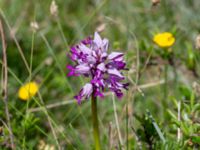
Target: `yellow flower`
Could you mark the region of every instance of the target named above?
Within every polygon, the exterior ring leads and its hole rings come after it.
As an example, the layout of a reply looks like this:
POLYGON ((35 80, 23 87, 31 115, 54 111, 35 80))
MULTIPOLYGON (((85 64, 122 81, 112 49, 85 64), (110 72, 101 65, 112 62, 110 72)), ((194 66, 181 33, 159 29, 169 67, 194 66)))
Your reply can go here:
POLYGON ((166 48, 172 46, 174 44, 175 40, 174 36, 170 33, 168 32, 164 32, 162 33, 156 34, 153 39, 154 42, 159 46, 163 48, 166 48))
POLYGON ((21 87, 20 88, 18 92, 18 97, 23 100, 28 100, 34 96, 38 91, 39 87, 37 83, 35 82, 30 82, 28 83, 27 83, 21 87))

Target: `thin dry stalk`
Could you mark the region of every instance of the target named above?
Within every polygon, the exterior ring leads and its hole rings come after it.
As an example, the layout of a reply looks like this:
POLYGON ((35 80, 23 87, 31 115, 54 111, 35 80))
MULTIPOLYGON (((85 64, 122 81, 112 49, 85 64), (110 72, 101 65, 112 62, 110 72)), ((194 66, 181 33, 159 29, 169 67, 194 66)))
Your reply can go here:
POLYGON ((5 111, 7 123, 9 133, 11 148, 14 149, 15 147, 14 142, 14 138, 12 130, 10 123, 10 115, 8 107, 8 70, 7 63, 6 46, 5 36, 4 33, 3 26, 1 18, 0 19, 0 31, 2 44, 3 56, 3 61, 2 70, 3 74, 2 79, 2 86, 3 90, 2 91, 2 95, 5 107, 5 111))
POLYGON ((109 148, 107 149, 112 150, 113 144, 113 138, 112 125, 112 121, 111 123, 110 121, 108 130, 109 140, 109 148))
POLYGON ((138 135, 137 135, 135 130, 133 126, 131 128, 133 132, 137 142, 138 148, 140 150, 142 150, 142 144, 138 135))
POLYGON ((26 67, 28 72, 30 73, 30 69, 27 61, 25 57, 22 49, 15 35, 15 32, 13 32, 12 28, 9 23, 3 11, 0 9, 0 14, 4 20, 6 25, 7 25, 8 28, 10 33, 11 38, 13 39, 16 45, 19 52, 26 67))
MULTIPOLYGON (((142 91, 142 89, 150 88, 152 87, 159 86, 161 84, 165 83, 165 81, 163 79, 158 81, 152 82, 146 84, 135 86, 135 85, 134 81, 131 78, 131 83, 134 84, 134 86, 130 93, 132 93, 135 89, 136 87, 137 89, 140 93, 144 95, 142 91)), ((46 105, 45 108, 48 109, 54 108, 66 105, 77 103, 78 102, 74 99, 70 99, 72 100, 67 100, 60 102, 58 102, 46 105)), ((38 112, 39 111, 43 111, 43 108, 41 107, 37 107, 35 108, 31 108, 27 111, 30 113, 38 112)), ((107 96, 112 95, 112 92, 105 92, 104 95, 107 96)))
MULTIPOLYGON (((58 102, 44 106, 46 107, 46 109, 54 108, 66 105, 76 103, 78 102, 75 100, 65 100, 67 101, 58 102)), ((44 109, 40 107, 36 107, 38 108, 32 108, 27 111, 30 113, 41 111, 44 109)))
POLYGON ((51 119, 45 106, 44 102, 40 93, 38 93, 38 94, 40 101, 44 107, 43 108, 45 114, 46 114, 49 125, 52 131, 53 136, 55 140, 58 150, 61 150, 61 147, 59 143, 57 135, 52 123, 51 119))
POLYGON ((123 150, 124 149, 123 146, 123 142, 120 130, 118 117, 117 112, 115 101, 114 95, 112 94, 113 107, 114 111, 115 121, 117 129, 118 136, 121 149, 123 150))

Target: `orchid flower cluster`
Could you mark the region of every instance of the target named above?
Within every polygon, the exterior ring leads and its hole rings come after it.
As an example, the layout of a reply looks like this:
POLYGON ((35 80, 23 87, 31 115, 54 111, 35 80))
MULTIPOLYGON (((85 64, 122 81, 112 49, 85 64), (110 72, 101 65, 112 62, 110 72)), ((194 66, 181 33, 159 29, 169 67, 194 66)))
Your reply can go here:
POLYGON ((78 44, 71 47, 70 53, 69 57, 70 55, 71 60, 75 62, 76 64, 75 66, 69 65, 67 67, 69 70, 68 76, 77 76, 82 75, 86 77, 90 77, 90 82, 85 84, 78 94, 75 97, 79 104, 80 104, 83 99, 88 99, 92 94, 96 97, 104 97, 103 93, 105 89, 106 88, 110 89, 119 98, 123 97, 122 89, 127 89, 128 85, 128 83, 122 83, 122 82, 125 78, 122 73, 121 70, 127 70, 126 65, 124 58, 123 59, 124 54, 120 52, 113 52, 109 54, 107 53, 109 45, 109 42, 107 38, 102 39, 99 34, 95 31, 94 38, 89 37, 82 41, 78 44))

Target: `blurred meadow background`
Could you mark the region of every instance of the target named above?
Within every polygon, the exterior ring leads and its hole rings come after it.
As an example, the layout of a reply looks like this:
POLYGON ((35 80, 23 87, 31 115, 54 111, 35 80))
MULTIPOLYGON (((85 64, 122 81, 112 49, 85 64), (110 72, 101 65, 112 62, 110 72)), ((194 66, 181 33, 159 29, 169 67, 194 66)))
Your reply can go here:
POLYGON ((57 0, 53 2, 49 0, 0 0, 0 18, 5 38, 0 40, 1 91, 0 102, 0 149, 36 150, 55 150, 59 149, 80 150, 94 150, 94 142, 92 131, 90 100, 85 100, 80 106, 73 98, 86 82, 84 78, 78 77, 67 77, 66 65, 72 63, 67 55, 71 46, 97 31, 103 36, 110 40, 109 51, 119 50, 124 53, 129 70, 124 72, 127 80, 130 84, 128 91, 124 91, 124 97, 120 100, 107 91, 104 100, 98 100, 98 109, 100 128, 101 145, 103 150, 162 149, 200 149, 200 121, 199 116, 200 84, 199 80, 200 70, 200 39, 199 35, 200 29, 200 0, 194 0, 100 0, 57 0), (35 81, 39 86, 39 90, 36 95, 28 100, 21 100, 18 95, 18 91, 26 82, 35 81), (152 40, 155 35, 164 32, 170 32, 175 37, 175 43, 169 48, 163 48, 156 45, 152 40), (4 61, 3 40, 6 44, 7 68, 3 67, 4 61), (8 83, 5 83, 4 70, 8 70, 8 83), (5 102, 5 88, 7 84, 7 99, 5 102), (12 147, 10 139, 13 139, 14 147, 12 147))

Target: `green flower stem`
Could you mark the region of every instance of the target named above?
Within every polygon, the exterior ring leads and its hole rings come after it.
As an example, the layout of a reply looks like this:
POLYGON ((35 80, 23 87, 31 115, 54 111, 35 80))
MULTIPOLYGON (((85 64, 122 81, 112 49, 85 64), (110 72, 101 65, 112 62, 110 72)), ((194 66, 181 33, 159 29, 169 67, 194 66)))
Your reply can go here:
POLYGON ((162 112, 164 117, 167 117, 168 115, 166 112, 165 108, 169 107, 166 105, 168 105, 167 101, 168 97, 168 66, 169 68, 168 64, 165 64, 164 69, 164 77, 165 81, 163 89, 163 98, 162 102, 163 110, 162 112))
MULTIPOLYGON (((167 104, 168 92, 168 74, 169 64, 172 63, 171 54, 173 53, 171 53, 169 48, 165 48, 167 49, 164 49, 164 58, 167 62, 168 61, 164 66, 164 77, 165 81, 163 89, 164 94, 163 95, 163 100, 162 102, 163 108, 167 108, 167 104)), ((163 109, 163 115, 166 116, 165 109, 163 109)))
POLYGON ((95 150, 101 150, 100 144, 99 131, 98 119, 97 110, 97 99, 94 95, 93 93, 92 96, 91 103, 92 115, 93 129, 93 134, 95 142, 95 150))
POLYGON ((164 102, 166 102, 166 99, 168 95, 168 86, 167 88, 168 84, 168 64, 165 64, 164 69, 164 77, 165 81, 164 88, 164 102))

